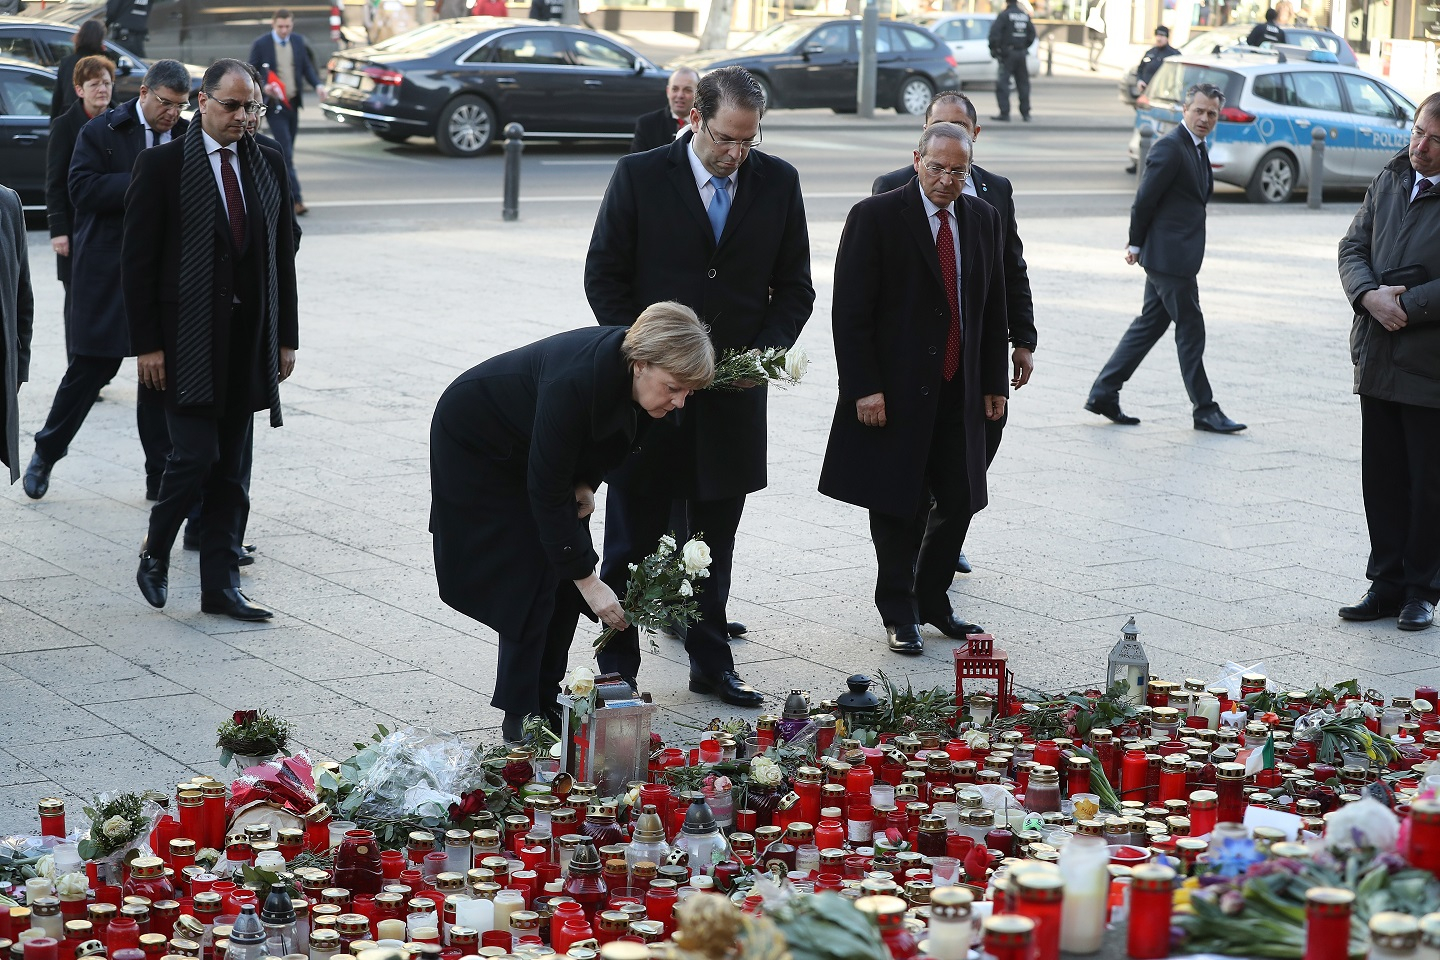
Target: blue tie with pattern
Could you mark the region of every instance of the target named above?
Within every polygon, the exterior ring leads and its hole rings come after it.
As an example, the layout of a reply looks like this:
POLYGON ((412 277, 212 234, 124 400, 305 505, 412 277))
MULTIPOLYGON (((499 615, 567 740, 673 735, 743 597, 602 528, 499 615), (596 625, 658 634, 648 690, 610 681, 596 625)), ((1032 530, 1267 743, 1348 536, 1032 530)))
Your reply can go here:
POLYGON ((729 182, 727 177, 711 176, 710 182, 715 192, 707 211, 709 219, 712 225, 717 244, 721 236, 732 204, 728 190, 729 182))

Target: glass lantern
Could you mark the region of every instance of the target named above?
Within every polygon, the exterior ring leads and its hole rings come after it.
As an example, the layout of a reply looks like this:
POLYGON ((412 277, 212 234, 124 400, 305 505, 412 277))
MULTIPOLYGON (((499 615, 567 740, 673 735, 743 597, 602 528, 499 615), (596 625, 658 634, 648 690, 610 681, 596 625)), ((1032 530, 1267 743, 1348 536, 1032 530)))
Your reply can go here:
POLYGON ((1122 629, 1122 637, 1109 654, 1107 672, 1107 688, 1118 681, 1124 680, 1128 685, 1127 699, 1133 703, 1144 703, 1149 675, 1148 657, 1138 639, 1138 630, 1133 615, 1122 629))

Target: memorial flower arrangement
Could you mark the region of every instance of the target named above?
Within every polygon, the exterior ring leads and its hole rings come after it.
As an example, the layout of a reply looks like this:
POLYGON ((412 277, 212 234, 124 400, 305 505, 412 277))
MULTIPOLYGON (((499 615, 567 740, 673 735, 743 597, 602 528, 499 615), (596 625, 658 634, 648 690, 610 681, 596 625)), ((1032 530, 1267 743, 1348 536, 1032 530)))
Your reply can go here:
MULTIPOLYGON (((708 577, 711 560, 710 549, 698 532, 680 548, 674 536, 667 534, 661 537, 656 549, 639 564, 631 564, 629 581, 621 605, 629 624, 650 631, 652 652, 660 651, 652 636, 659 630, 677 625, 688 626, 698 618, 698 607, 694 599, 695 593, 700 588, 697 581, 708 577)), ((607 626, 593 643, 594 651, 599 653, 618 632, 607 626)))
POLYGON ((216 746, 221 748, 220 763, 225 766, 229 765, 235 756, 254 760, 267 759, 285 751, 289 743, 290 723, 261 710, 238 710, 218 728, 216 746))
POLYGON ((797 345, 788 349, 774 348, 724 351, 716 366, 715 378, 707 389, 722 391, 738 391, 769 383, 785 386, 797 384, 802 380, 808 368, 809 358, 803 348, 797 345))
POLYGON ((82 807, 90 825, 78 843, 78 854, 82 859, 101 863, 104 873, 115 878, 120 875, 120 865, 142 855, 142 848, 162 810, 162 805, 168 800, 163 794, 148 792, 102 793, 89 805, 82 807))

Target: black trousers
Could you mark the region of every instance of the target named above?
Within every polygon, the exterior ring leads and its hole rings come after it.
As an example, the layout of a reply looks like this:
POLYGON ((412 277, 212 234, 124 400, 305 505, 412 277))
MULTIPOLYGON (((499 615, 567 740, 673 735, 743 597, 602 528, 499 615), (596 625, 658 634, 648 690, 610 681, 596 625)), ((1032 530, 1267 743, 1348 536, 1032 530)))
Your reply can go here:
POLYGON ((526 716, 539 713, 555 705, 566 670, 569 650, 574 637, 584 601, 572 581, 556 580, 552 588, 538 591, 528 612, 520 636, 500 635, 496 683, 491 705, 506 712, 526 716))
POLYGON ((118 371, 123 358, 82 356, 72 356, 55 395, 46 423, 34 438, 36 451, 46 463, 56 463, 67 454, 69 445, 83 424, 102 388, 118 371))
POLYGON ((1137 369, 1150 350, 1161 338, 1172 323, 1175 327, 1175 341, 1182 377, 1196 417, 1218 410, 1203 363, 1206 333, 1199 301, 1197 279, 1193 276, 1182 276, 1146 270, 1146 284, 1141 314, 1133 321, 1092 386, 1089 396, 1091 402, 1118 402, 1120 390, 1137 369))
POLYGON ((199 500, 201 590, 210 591, 240 587, 235 544, 239 544, 248 510, 248 496, 244 480, 246 455, 253 438, 253 412, 243 409, 230 409, 217 418, 185 415, 168 409, 165 413, 171 448, 160 487, 159 500, 152 506, 146 547, 152 555, 168 558, 181 525, 195 503, 199 500))
POLYGON ((1440 409, 1361 396, 1362 442, 1361 458, 1362 484, 1371 549, 1367 572, 1375 590, 1389 599, 1424 599, 1434 604, 1440 596, 1440 484, 1440 409))
POLYGON ((911 624, 942 617, 951 610, 947 590, 953 580, 956 560, 964 541, 972 516, 963 424, 956 409, 952 415, 938 418, 932 436, 924 473, 928 496, 921 498, 925 505, 914 516, 904 517, 872 510, 869 514, 872 539, 877 557, 876 606, 886 626, 911 624))
POLYGON ((298 133, 299 114, 297 109, 289 107, 282 107, 268 113, 268 124, 272 137, 280 144, 286 165, 293 202, 298 203, 302 202, 301 190, 294 164, 294 143, 298 133))
MULTIPOLYGON (((685 644, 692 671, 708 679, 717 679, 721 673, 734 670, 734 661, 729 647, 726 610, 731 581, 735 540, 745 501, 745 496, 705 501, 683 501, 689 531, 703 534, 712 558, 709 577, 697 582, 696 600, 700 618, 688 628, 685 644)), ((623 599, 631 563, 638 563, 654 551, 661 536, 669 532, 673 500, 646 491, 640 494, 628 486, 611 483, 607 491, 604 551, 600 577, 623 599)), ((641 661, 638 631, 634 626, 612 638, 596 659, 601 670, 636 678, 641 661)))
POLYGON ((1000 116, 1010 117, 1010 90, 1012 79, 1018 96, 1019 110, 1023 117, 1029 117, 1031 112, 1030 91, 1030 82, 1026 57, 1026 50, 1006 52, 997 59, 996 88, 996 98, 1000 116))

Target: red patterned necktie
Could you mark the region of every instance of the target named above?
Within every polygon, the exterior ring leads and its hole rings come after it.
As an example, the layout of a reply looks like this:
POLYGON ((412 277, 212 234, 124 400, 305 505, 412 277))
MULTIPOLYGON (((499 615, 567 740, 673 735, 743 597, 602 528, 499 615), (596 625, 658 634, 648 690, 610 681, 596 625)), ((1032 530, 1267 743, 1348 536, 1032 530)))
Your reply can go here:
POLYGON ((947 210, 939 209, 936 214, 938 225, 936 236, 936 247, 949 305, 950 319, 944 358, 943 374, 945 381, 951 381, 958 370, 961 352, 961 334, 956 253, 954 239, 948 225, 947 210))
POLYGON ((246 230, 246 217, 241 190, 236 174, 229 161, 234 152, 223 147, 219 152, 221 160, 220 166, 232 241, 237 251, 243 249, 246 230))

